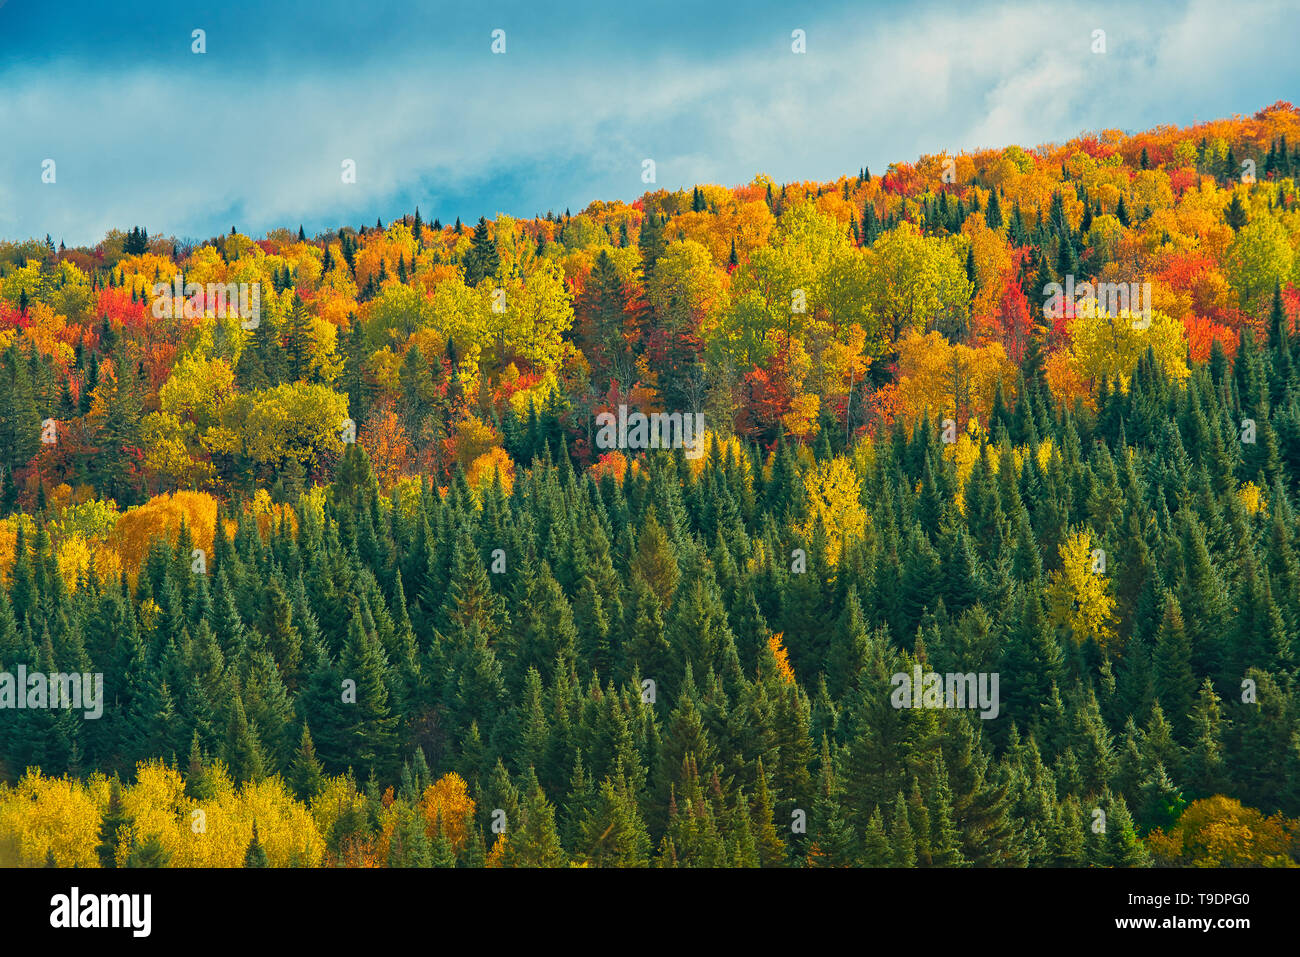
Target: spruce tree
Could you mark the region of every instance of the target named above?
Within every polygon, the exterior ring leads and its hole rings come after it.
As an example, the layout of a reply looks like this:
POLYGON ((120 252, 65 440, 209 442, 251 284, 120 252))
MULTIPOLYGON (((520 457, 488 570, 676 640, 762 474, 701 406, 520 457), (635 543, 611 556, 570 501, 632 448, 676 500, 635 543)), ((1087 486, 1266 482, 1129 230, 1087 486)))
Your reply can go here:
POLYGON ((122 828, 130 828, 131 818, 126 815, 123 805, 120 781, 115 776, 110 787, 109 802, 103 814, 99 830, 99 842, 95 849, 102 868, 116 868, 116 853, 123 836, 122 828))
POLYGON ((244 857, 244 868, 263 868, 270 867, 266 851, 259 840, 256 821, 254 821, 251 840, 244 857))
POLYGON ((470 249, 465 256, 464 263, 466 284, 475 288, 482 280, 495 277, 500 267, 500 260, 495 240, 491 237, 486 219, 481 217, 473 232, 470 249))

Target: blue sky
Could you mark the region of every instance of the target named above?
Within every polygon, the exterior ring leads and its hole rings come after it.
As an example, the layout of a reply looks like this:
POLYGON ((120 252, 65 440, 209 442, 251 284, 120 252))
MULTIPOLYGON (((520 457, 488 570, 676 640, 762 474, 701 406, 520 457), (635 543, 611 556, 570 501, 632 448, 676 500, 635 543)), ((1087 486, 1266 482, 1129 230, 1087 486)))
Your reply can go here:
POLYGON ((424 6, 371 2, 161 4, 0 0, 0 239, 52 235, 72 245, 93 244, 110 228, 143 224, 151 233, 203 239, 234 226, 257 237, 280 225, 316 231, 395 218, 418 204, 428 220, 578 210, 594 199, 633 199, 643 193, 642 160, 655 159, 658 188, 749 182, 760 171, 779 181, 823 179, 937 151, 1062 141, 1084 130, 1147 128, 1254 111, 1279 99, 1300 100, 1300 62, 1294 55, 1300 4, 1273 0, 1214 3, 781 3, 760 0, 723 6, 694 2, 477 3, 466 0, 424 6), (206 30, 207 54, 191 54, 191 31, 206 30), (1107 53, 1091 53, 1092 30, 1106 30, 1107 53), (491 33, 506 30, 506 54, 491 54, 491 33), (341 183, 342 160, 356 161, 357 183, 341 183), (806 55, 790 52, 794 29, 806 31, 806 55), (41 163, 56 161, 57 183, 41 184, 41 163))

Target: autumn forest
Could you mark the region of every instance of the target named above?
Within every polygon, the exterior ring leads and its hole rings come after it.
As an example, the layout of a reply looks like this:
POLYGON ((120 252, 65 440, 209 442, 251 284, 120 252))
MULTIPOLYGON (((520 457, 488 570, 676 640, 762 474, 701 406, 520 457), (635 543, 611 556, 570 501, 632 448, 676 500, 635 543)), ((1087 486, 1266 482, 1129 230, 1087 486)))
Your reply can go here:
POLYGON ((1281 101, 1252 115, 1142 132, 1095 131, 1063 143, 932 155, 823 182, 702 184, 535 216, 442 222, 429 207, 311 236, 300 226, 186 242, 127 223, 93 247, 67 248, 53 237, 0 241, 0 867, 1093 867, 1300 866, 1300 109, 1281 101))

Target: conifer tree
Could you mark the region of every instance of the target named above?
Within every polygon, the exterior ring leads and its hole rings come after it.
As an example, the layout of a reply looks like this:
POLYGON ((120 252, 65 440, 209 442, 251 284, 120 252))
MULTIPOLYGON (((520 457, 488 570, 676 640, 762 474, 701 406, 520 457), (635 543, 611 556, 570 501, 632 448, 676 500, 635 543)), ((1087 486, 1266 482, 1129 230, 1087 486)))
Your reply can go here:
POLYGON ((490 234, 486 219, 481 216, 474 230, 471 242, 471 247, 464 258, 465 281, 468 286, 475 287, 485 279, 495 277, 500 267, 500 259, 495 241, 490 234))
POLYGON ((755 837, 760 862, 763 867, 783 866, 786 860, 786 848, 776 829, 773 802, 761 756, 758 758, 756 770, 755 796, 752 808, 755 837))
POLYGON ((101 867, 110 868, 116 867, 116 854, 123 837, 123 828, 130 828, 131 820, 124 811, 120 781, 114 776, 110 789, 109 802, 103 814, 99 830, 99 840, 96 851, 101 867))
POLYGON ((1157 633, 1154 657, 1154 690, 1164 710, 1171 718, 1176 737, 1187 742, 1191 733, 1192 711, 1197 686, 1191 663, 1191 649, 1176 596, 1166 589, 1163 617, 1157 633))
POLYGON ((320 763, 317 759, 314 746, 307 723, 303 721, 302 732, 298 750, 289 770, 289 782, 295 794, 303 801, 310 801, 321 790, 324 779, 324 773, 320 763))
POLYGON ((556 867, 565 865, 567 857, 561 845, 555 822, 554 808, 542 790, 534 771, 530 768, 527 777, 524 797, 520 807, 518 827, 506 836, 506 864, 516 867, 556 867))
POLYGON ((254 820, 252 836, 244 858, 244 868, 263 868, 270 867, 266 851, 259 840, 256 822, 254 820))

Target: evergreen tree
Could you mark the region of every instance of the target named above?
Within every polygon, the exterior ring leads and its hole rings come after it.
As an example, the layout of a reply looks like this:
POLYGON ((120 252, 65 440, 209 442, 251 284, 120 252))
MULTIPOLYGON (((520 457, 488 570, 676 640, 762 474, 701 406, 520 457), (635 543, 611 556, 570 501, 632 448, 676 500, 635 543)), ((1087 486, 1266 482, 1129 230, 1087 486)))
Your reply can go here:
POLYGON ((150 835, 143 840, 133 845, 126 859, 125 866, 129 868, 163 868, 169 866, 172 856, 171 852, 164 847, 158 835, 150 835))
POLYGON ((109 801, 107 807, 103 814, 99 830, 99 840, 96 851, 101 867, 110 868, 116 867, 116 852, 123 838, 122 828, 130 828, 131 820, 124 811, 120 781, 115 777, 111 783, 109 801))
POLYGON ((289 769, 289 782, 295 794, 303 801, 309 801, 319 793, 324 783, 324 774, 320 763, 317 759, 307 722, 303 722, 301 739, 298 751, 289 769))
POLYGON ((245 854, 244 863, 244 868, 265 868, 269 866, 266 850, 259 841, 256 822, 254 820, 252 838, 245 854))
POLYGON ((519 824, 513 833, 507 833, 505 859, 508 866, 523 867, 556 867, 565 865, 567 857, 561 845, 555 821, 554 808, 543 792, 532 768, 528 772, 525 794, 519 813, 519 824))
POLYGON ((471 242, 471 247, 464 257, 465 283, 472 287, 477 286, 483 280, 495 277, 500 267, 500 259, 495 241, 490 234, 486 219, 481 217, 474 230, 471 242))

